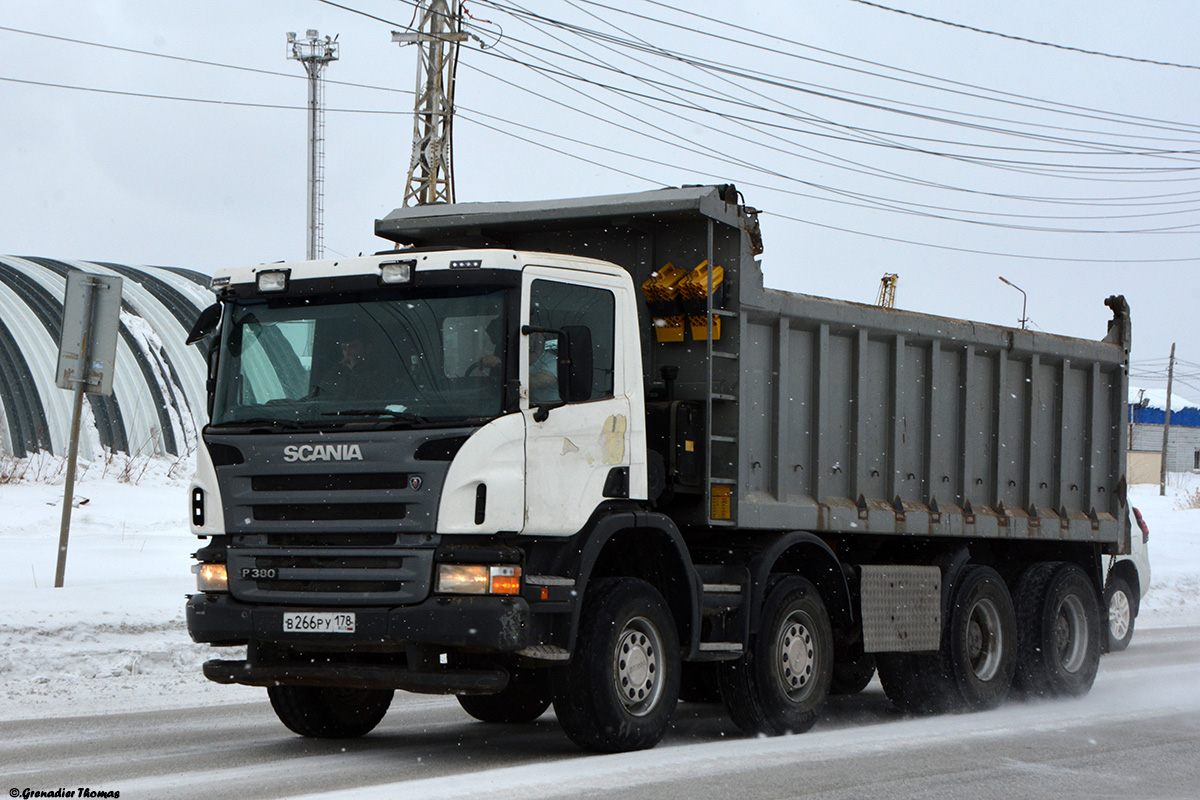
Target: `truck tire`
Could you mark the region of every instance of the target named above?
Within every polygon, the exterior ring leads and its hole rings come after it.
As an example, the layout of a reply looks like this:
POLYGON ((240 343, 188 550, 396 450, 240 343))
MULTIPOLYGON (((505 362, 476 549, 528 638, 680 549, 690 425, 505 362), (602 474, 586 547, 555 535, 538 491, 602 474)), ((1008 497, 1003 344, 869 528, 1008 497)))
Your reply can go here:
POLYGON ((711 704, 721 702, 721 694, 718 673, 719 664, 715 662, 683 662, 681 676, 680 702, 711 704))
POLYGON ((674 620, 661 594, 646 581, 629 578, 604 578, 594 581, 585 594, 575 652, 570 663, 555 669, 553 703, 558 720, 569 738, 583 749, 601 752, 621 752, 651 748, 663 738, 676 704, 680 688, 680 649, 674 620))
POLYGON ((386 714, 394 694, 394 690, 378 690, 279 685, 268 687, 270 702, 280 721, 293 732, 303 736, 318 738, 353 738, 362 736, 374 729, 386 714))
POLYGON ((1090 690, 1098 669, 1101 647, 1100 611, 1095 589, 1081 568, 1066 562, 1043 562, 1028 568, 1019 581, 1015 598, 1018 623, 1018 658, 1015 682, 1028 696, 1083 696, 1090 690))
POLYGON ((721 663, 721 690, 726 707, 735 724, 746 733, 773 735, 806 732, 816 721, 828 695, 833 669, 833 638, 831 624, 824 604, 814 585, 806 579, 794 576, 783 576, 774 580, 766 595, 757 632, 751 638, 748 651, 742 659, 721 663))
POLYGON ((852 695, 861 692, 870 682, 876 673, 876 663, 874 655, 868 653, 846 661, 834 662, 830 691, 833 695, 852 695))
POLYGON ((899 711, 915 714, 931 714, 946 710, 951 685, 949 677, 939 672, 941 664, 934 656, 902 653, 876 653, 876 665, 881 684, 887 697, 899 711))
POLYGON ((950 614, 943 627, 940 647, 936 654, 890 653, 878 654, 876 659, 881 682, 888 697, 899 710, 911 713, 929 714, 960 710, 979 710, 996 707, 1009 692, 1019 654, 1013 601, 1003 580, 991 567, 970 564, 962 570, 954 586, 950 614))
POLYGON ((1133 594, 1128 582, 1122 578, 1114 575, 1109 578, 1106 588, 1105 597, 1108 613, 1108 651, 1113 652, 1123 651, 1127 648, 1132 638, 1135 620, 1133 594))
POLYGON ((951 611, 939 655, 943 663, 943 672, 951 676, 956 695, 950 703, 954 709, 983 710, 997 707, 1010 691, 1017 659, 1016 619, 1012 598, 1002 577, 992 568, 980 565, 971 565, 963 569, 957 580, 951 604, 951 611))
POLYGON ((526 723, 535 721, 549 708, 552 699, 547 670, 518 669, 511 670, 509 684, 499 693, 487 695, 457 695, 458 703, 469 715, 480 721, 490 723, 526 723))

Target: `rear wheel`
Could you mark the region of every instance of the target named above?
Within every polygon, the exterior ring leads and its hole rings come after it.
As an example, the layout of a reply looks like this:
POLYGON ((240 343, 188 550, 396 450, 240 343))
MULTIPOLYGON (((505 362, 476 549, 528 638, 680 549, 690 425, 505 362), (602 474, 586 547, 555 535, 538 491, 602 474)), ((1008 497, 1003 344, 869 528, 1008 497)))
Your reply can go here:
POLYGON ((683 662, 681 676, 680 701, 695 703, 719 703, 721 699, 718 673, 720 664, 716 662, 683 662))
POLYGON ((584 599, 577 644, 571 662, 555 671, 553 703, 557 717, 568 737, 583 749, 605 752, 620 752, 651 748, 663 737, 678 699, 680 687, 680 656, 678 638, 673 619, 661 594, 646 581, 628 578, 606 578, 595 581, 584 599))
POLYGON ((741 660, 721 663, 721 693, 731 717, 738 727, 748 733, 775 735, 807 731, 815 723, 828 694, 833 668, 833 634, 827 611, 814 585, 806 579, 793 576, 778 577, 768 591, 757 631, 751 638, 749 651, 741 660))
POLYGON ((837 695, 849 695, 859 693, 870 683, 876 672, 876 663, 874 655, 863 653, 854 658, 835 662, 833 670, 830 693, 837 695))
POLYGON ((1117 576, 1111 576, 1106 587, 1106 603, 1108 610, 1108 649, 1113 652, 1125 650, 1133 636, 1134 620, 1134 607, 1132 590, 1126 580, 1117 576))
POLYGON ((480 721, 491 723, 527 723, 536 720, 549 708, 552 699, 547 670, 515 669, 510 671, 509 684, 499 693, 487 695, 457 695, 458 703, 469 715, 480 721))
POLYGON ((1071 563, 1045 562, 1028 568, 1017 585, 1016 604, 1019 627, 1018 660, 1016 678, 1018 685, 1028 694, 1040 696, 1082 696, 1090 690, 1098 669, 1100 653, 1099 607, 1094 587, 1080 567, 1071 563))
POLYGON ((994 569, 984 566, 969 566, 962 571, 955 588, 950 618, 940 655, 944 662, 945 671, 952 676, 956 695, 951 705, 974 710, 993 708, 1002 701, 1010 689, 1017 658, 1016 618, 1011 597, 1004 581, 994 569))
POLYGON ((910 713, 923 714, 936 713, 947 709, 951 689, 949 677, 942 672, 942 666, 936 656, 907 653, 876 653, 877 669, 881 684, 887 697, 899 710, 910 713))
POLYGON ((876 656, 880 678, 887 697, 902 711, 927 714, 958 710, 977 710, 995 707, 1005 698, 1011 686, 1018 655, 1015 614, 1011 597, 1001 576, 993 568, 972 564, 963 569, 954 585, 950 613, 943 626, 940 648, 936 654, 890 653, 876 656))
POLYGON ((394 695, 394 690, 378 690, 279 685, 267 688, 272 707, 283 724, 299 735, 318 738, 354 738, 364 735, 374 729, 386 714, 394 695))

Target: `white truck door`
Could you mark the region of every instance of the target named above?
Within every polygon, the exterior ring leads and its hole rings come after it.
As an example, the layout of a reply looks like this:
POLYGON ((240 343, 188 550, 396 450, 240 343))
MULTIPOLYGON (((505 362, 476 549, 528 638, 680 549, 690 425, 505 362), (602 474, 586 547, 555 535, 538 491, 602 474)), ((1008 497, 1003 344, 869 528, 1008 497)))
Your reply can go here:
POLYGON ((630 467, 630 401, 624 390, 622 333, 616 323, 617 293, 624 290, 618 278, 594 273, 531 266, 524 269, 522 325, 535 329, 521 336, 520 371, 521 376, 520 403, 526 426, 525 535, 570 535, 581 529, 597 506, 605 500, 605 486, 612 472, 630 467), (569 332, 586 327, 591 338, 592 370, 589 399, 563 403, 557 379, 559 336, 537 332, 537 328, 569 332))

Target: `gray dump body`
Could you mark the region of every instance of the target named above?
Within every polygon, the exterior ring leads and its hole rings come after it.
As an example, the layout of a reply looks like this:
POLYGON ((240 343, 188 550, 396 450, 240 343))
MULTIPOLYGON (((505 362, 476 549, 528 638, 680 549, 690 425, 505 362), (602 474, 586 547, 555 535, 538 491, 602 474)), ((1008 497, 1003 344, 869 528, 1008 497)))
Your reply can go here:
POLYGON ((642 340, 648 394, 693 401, 704 409, 704 501, 681 515, 680 524, 824 532, 1104 542, 1110 552, 1128 552, 1125 434, 1129 321, 1121 299, 1103 342, 1077 339, 765 289, 757 258, 757 217, 738 205, 733 187, 695 187, 617 196, 534 203, 460 204, 399 209, 376 223, 379 236, 414 246, 493 246, 590 256, 628 268, 638 286, 669 262, 689 270, 706 259, 724 268, 724 291, 709 304, 723 331, 717 341, 658 342, 643 297, 642 340), (729 494, 728 517, 714 511, 713 489, 729 494), (667 387, 662 367, 679 367, 678 377, 667 387))

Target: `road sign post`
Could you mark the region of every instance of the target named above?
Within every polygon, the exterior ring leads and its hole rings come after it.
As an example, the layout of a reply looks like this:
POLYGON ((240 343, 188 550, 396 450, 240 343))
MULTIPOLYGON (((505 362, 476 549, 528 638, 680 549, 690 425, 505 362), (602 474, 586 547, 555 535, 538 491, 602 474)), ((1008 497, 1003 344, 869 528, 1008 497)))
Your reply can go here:
POLYGON ((67 276, 56 380, 58 387, 74 391, 71 429, 68 447, 68 459, 56 570, 55 587, 60 589, 64 584, 66 560, 76 467, 83 396, 85 392, 103 395, 111 395, 114 369, 122 287, 122 278, 72 271, 67 276))

